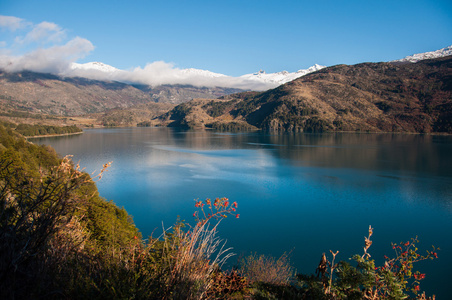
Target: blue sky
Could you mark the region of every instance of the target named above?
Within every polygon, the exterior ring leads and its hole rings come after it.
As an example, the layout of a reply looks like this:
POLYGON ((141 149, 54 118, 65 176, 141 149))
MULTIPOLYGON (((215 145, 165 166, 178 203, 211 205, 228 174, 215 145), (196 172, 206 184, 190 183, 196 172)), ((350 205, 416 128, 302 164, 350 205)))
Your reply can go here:
POLYGON ((411 54, 436 50, 452 44, 452 1, 393 1, 311 1, 266 0, 218 1, 147 1, 139 0, 123 1, 111 0, 107 1, 81 0, 50 1, 0 0, 0 15, 21 18, 22 25, 14 30, 4 23, 0 31, 0 54, 19 56, 41 49, 52 49, 52 55, 58 55, 57 51, 72 51, 69 56, 66 52, 61 58, 79 62, 100 61, 120 69, 129 69, 160 61, 171 63, 178 68, 197 68, 233 76, 237 76, 262 70, 273 72, 286 70, 291 72, 317 64, 330 66, 335 64, 386 61, 402 58, 411 54), (26 35, 40 24, 47 29, 42 34, 26 35))

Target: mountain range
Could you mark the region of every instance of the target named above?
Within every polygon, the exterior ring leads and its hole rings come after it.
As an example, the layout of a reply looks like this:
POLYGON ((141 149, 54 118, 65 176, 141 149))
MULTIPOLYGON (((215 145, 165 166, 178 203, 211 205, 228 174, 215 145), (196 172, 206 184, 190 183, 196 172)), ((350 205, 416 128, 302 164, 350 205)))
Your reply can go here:
POLYGON ((414 63, 423 60, 428 59, 439 58, 452 55, 452 45, 447 47, 434 51, 416 54, 411 55, 406 57, 402 59, 391 61, 394 62, 409 62, 414 63))
POLYGON ((413 132, 422 133, 443 132, 452 133, 452 55, 439 58, 419 61, 415 63, 363 63, 355 65, 340 65, 329 67, 301 77, 278 87, 264 92, 248 92, 225 96, 215 100, 194 100, 180 105, 154 120, 154 125, 199 128, 209 128, 229 130, 234 129, 242 130, 259 129, 278 131, 312 132, 333 131, 382 132, 413 132))
MULTIPOLYGON (((263 71, 238 77, 242 82, 251 82, 276 87, 262 92, 245 91, 237 88, 196 86, 187 84, 172 84, 150 85, 126 80, 118 81, 113 79, 135 74, 135 71, 124 71, 99 62, 72 65, 71 72, 57 75, 37 73, 27 71, 12 73, 0 70, 0 101, 1 115, 6 117, 44 114, 50 116, 78 116, 90 114, 96 118, 98 124, 116 126, 130 126, 139 123, 150 125, 219 128, 263 129, 297 131, 320 131, 324 130, 426 132, 449 132, 450 114, 450 59, 440 58, 451 54, 452 46, 436 51, 409 56, 399 60, 386 63, 365 63, 351 66, 343 65, 328 67, 315 65, 308 69, 291 73, 286 71, 268 74, 263 71), (433 57, 440 57, 433 60, 424 60, 433 57)), ((196 78, 203 82, 232 82, 230 76, 197 69, 176 69, 179 78, 196 78)))
POLYGON ((295 72, 284 71, 273 73, 267 73, 261 70, 255 73, 247 74, 237 77, 233 77, 205 70, 191 68, 185 69, 178 69, 176 68, 160 70, 156 72, 149 71, 148 74, 142 69, 137 68, 132 70, 121 70, 106 64, 99 62, 91 62, 83 64, 72 63, 70 70, 59 75, 71 77, 75 76, 99 80, 111 80, 133 84, 142 84, 146 83, 151 86, 166 85, 177 78, 176 83, 183 84, 190 82, 195 86, 218 86, 235 88, 248 89, 247 87, 254 87, 254 90, 264 90, 275 87, 325 67, 317 64, 306 69, 301 69, 295 72), (154 84, 157 80, 151 76, 170 77, 175 77, 160 80, 162 84, 154 84), (134 76, 139 71, 140 75, 134 76))
MULTIPOLYGON (((84 74, 86 78, 97 79, 104 79, 111 80, 122 81, 126 83, 133 83, 133 81, 128 80, 126 75, 121 76, 121 73, 128 72, 127 70, 121 70, 109 65, 99 62, 90 62, 84 64, 72 63, 70 71, 66 73, 69 75, 84 74), (91 75, 88 71, 97 71, 96 75, 91 75), (79 71, 84 71, 84 73, 79 71)), ((273 73, 266 73, 265 71, 261 70, 255 73, 241 75, 238 78, 243 80, 265 84, 268 84, 268 87, 275 87, 326 67, 318 64, 316 64, 306 69, 301 69, 295 72, 284 71, 273 73)), ((452 45, 438 50, 429 52, 414 54, 401 59, 392 61, 395 63, 411 62, 412 63, 427 59, 437 58, 452 55, 452 45)), ((178 70, 180 73, 187 77, 203 77, 208 79, 223 78, 228 78, 229 76, 223 74, 211 72, 212 71, 190 68, 178 70)))

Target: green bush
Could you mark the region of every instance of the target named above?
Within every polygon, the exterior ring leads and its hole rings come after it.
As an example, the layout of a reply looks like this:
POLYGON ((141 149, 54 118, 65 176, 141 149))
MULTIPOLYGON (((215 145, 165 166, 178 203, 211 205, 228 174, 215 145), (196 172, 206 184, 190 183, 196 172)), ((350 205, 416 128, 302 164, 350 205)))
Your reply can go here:
POLYGON ((19 124, 15 129, 16 131, 25 136, 34 136, 49 135, 66 134, 82 132, 82 130, 75 125, 69 126, 59 127, 61 126, 39 125, 19 124))

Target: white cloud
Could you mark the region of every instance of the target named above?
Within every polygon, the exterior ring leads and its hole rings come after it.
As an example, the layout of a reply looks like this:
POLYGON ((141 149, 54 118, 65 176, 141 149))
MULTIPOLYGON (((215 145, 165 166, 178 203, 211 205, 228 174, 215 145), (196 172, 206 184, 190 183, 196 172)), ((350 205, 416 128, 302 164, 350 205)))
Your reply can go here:
POLYGON ((75 37, 69 40, 66 37, 66 31, 58 25, 54 23, 45 21, 38 24, 33 24, 17 17, 7 16, 0 16, 0 28, 5 28, 15 33, 10 38, 0 41, 0 68, 13 72, 25 70, 58 74, 66 72, 70 69, 72 63, 79 59, 84 57, 90 53, 94 48, 93 44, 86 39, 79 37, 75 37))
POLYGON ((34 42, 42 44, 49 43, 55 43, 60 42, 66 37, 65 31, 61 27, 54 23, 48 22, 41 22, 40 24, 33 26, 33 29, 27 33, 25 37, 18 37, 14 40, 18 43, 32 43, 34 42))
POLYGON ((20 56, 0 55, 0 67, 7 71, 14 72, 25 70, 58 74, 66 72, 70 67, 72 63, 78 59, 82 58, 91 52, 94 48, 93 44, 89 41, 80 37, 76 37, 65 44, 50 47, 45 49, 39 48, 20 56))
POLYGON ((11 31, 15 31, 19 29, 21 29, 29 25, 30 23, 20 18, 12 16, 6 16, 0 15, 0 28, 5 28, 11 31))
POLYGON ((5 28, 13 32, 18 31, 10 40, 0 40, 0 68, 12 72, 27 70, 36 72, 51 73, 66 76, 77 76, 100 80, 110 80, 123 82, 144 84, 154 86, 166 84, 182 84, 211 87, 231 87, 256 90, 265 90, 276 86, 278 84, 266 83, 261 81, 237 77, 232 77, 207 71, 191 69, 179 69, 172 64, 161 61, 149 63, 144 66, 128 70, 121 70, 110 67, 107 71, 101 68, 88 68, 80 67, 73 69, 74 62, 84 57, 94 50, 93 44, 86 39, 79 37, 73 38, 65 43, 66 37, 66 31, 55 23, 47 22, 42 22, 36 25, 16 17, 0 16, 0 28, 5 28))
POLYGON ((119 69, 104 71, 102 69, 86 68, 79 65, 61 75, 70 76, 76 76, 99 80, 110 80, 131 83, 143 84, 153 86, 168 84, 184 84, 205 87, 230 87, 255 90, 264 90, 275 87, 279 84, 271 83, 265 83, 261 81, 237 77, 233 77, 202 70, 190 69, 180 69, 171 64, 160 60, 155 62, 146 64, 145 68, 139 67, 129 70, 119 70, 119 69))

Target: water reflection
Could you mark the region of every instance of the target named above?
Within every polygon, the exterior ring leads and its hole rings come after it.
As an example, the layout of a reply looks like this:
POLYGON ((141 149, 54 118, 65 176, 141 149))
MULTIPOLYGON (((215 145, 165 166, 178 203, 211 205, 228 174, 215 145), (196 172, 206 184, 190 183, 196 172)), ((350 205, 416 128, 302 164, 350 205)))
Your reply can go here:
POLYGON ((51 143, 58 148, 80 154, 84 149, 88 149, 106 157, 120 153, 122 155, 128 152, 133 148, 147 144, 155 149, 166 147, 169 151, 171 147, 175 151, 188 151, 238 149, 262 149, 271 150, 277 158, 289 160, 295 164, 315 166, 324 166, 339 168, 354 168, 374 170, 378 169, 385 170, 389 169, 410 172, 420 172, 431 175, 452 177, 452 168, 443 168, 444 165, 452 166, 452 156, 447 154, 452 153, 451 138, 446 136, 416 135, 384 134, 273 134, 248 133, 244 134, 220 134, 207 131, 180 131, 163 128, 135 128, 129 129, 90 130, 81 136, 60 137, 49 139, 38 139, 38 143, 51 143))

